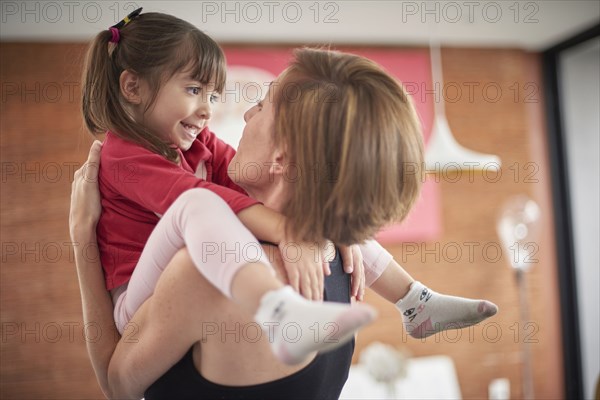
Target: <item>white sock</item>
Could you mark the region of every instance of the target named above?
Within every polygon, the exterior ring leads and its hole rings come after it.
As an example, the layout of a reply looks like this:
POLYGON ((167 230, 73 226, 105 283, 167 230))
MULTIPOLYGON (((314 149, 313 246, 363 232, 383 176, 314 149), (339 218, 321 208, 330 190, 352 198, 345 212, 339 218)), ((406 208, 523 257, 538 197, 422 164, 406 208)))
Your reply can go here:
POLYGON ((495 314, 498 309, 496 305, 486 300, 476 300, 440 294, 426 287, 421 283, 416 281, 411 284, 410 290, 403 299, 396 303, 396 307, 401 311, 406 331, 414 338, 424 338, 444 330, 453 329, 459 329, 473 325, 495 314))
POLYGON ((294 291, 290 286, 286 287, 266 293, 262 298, 255 319, 268 334, 272 350, 279 360, 287 364, 297 364, 301 362, 311 353, 315 351, 328 351, 336 348, 351 340, 356 331, 373 320, 377 314, 372 307, 362 304, 353 305, 329 302, 316 302, 307 300, 294 291))

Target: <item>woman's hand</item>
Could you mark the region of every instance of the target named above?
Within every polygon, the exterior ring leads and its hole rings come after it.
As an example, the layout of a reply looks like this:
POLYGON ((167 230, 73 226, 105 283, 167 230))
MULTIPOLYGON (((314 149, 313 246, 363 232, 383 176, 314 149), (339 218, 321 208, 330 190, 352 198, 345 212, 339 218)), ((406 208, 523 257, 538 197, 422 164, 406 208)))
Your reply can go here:
POLYGON ((98 187, 98 176, 100 157, 100 151, 103 144, 99 141, 95 141, 91 146, 87 161, 74 173, 72 186, 70 212, 69 219, 69 223, 71 238, 75 242, 80 230, 87 232, 91 229, 94 229, 100 216, 101 210, 100 195, 98 187))
POLYGON ((339 246, 340 255, 341 257, 345 272, 351 274, 351 296, 355 297, 358 301, 364 300, 365 282, 365 273, 362 254, 358 245, 354 245, 350 246, 339 246))
POLYGON ((329 263, 324 262, 324 255, 321 246, 314 244, 289 240, 281 240, 278 246, 281 254, 290 285, 298 292, 306 298, 310 300, 322 300, 324 292, 324 274, 330 274, 329 269, 329 263))

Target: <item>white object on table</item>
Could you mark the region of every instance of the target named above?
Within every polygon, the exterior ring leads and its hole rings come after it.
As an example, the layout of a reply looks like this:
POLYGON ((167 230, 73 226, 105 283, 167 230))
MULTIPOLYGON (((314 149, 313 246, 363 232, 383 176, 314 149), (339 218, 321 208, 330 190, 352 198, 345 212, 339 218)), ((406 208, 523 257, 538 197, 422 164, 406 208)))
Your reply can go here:
MULTIPOLYGON (((461 399, 461 394, 453 361, 449 356, 431 356, 427 357, 412 358, 407 361, 407 377, 397 381, 395 391, 398 399, 461 399)), ((384 384, 374 380, 363 365, 351 365, 348 378, 339 399, 389 399, 389 392, 384 384)))

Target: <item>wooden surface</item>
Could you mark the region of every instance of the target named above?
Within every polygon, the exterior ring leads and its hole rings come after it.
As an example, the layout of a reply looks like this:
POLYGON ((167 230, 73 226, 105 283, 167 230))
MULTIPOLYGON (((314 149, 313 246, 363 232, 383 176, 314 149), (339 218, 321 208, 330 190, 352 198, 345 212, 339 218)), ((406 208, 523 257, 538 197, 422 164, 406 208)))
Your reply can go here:
MULTIPOLYGON (((549 174, 543 118, 539 56, 512 49, 449 49, 442 50, 445 83, 455 82, 462 90, 462 97, 448 85, 446 108, 450 125, 458 141, 476 150, 499 154, 504 164, 501 178, 492 183, 495 174, 467 176, 455 181, 454 176, 442 176, 439 183, 442 199, 443 233, 438 242, 399 245, 390 249, 411 274, 437 291, 464 296, 486 298, 500 305, 500 313, 490 321, 468 330, 449 332, 421 341, 405 337, 396 310, 371 292, 367 300, 380 309, 378 322, 360 332, 355 355, 369 342, 377 340, 403 347, 416 356, 446 354, 455 361, 463 398, 487 398, 487 386, 492 379, 502 377, 510 378, 512 398, 520 398, 520 344, 528 334, 532 346, 536 398, 562 398, 562 361, 556 263, 554 253, 549 174), (526 193, 541 204, 543 215, 537 263, 528 275, 532 329, 519 326, 519 308, 515 279, 505 254, 494 262, 498 240, 495 228, 496 218, 504 200, 519 193, 526 193), (499 86, 503 92, 496 102, 492 101, 499 86), (455 261, 457 247, 463 255, 455 261), (422 249, 414 254, 414 245, 422 249)), ((85 333, 92 340, 96 332, 84 330, 76 275, 68 242, 68 201, 73 170, 84 160, 92 138, 83 130, 79 109, 79 73, 84 46, 80 44, 1 44, 0 51, 2 92, 1 113, 1 136, 2 188, 0 193, 2 258, 0 290, 2 331, 0 398, 57 399, 102 398, 85 350, 85 333)))

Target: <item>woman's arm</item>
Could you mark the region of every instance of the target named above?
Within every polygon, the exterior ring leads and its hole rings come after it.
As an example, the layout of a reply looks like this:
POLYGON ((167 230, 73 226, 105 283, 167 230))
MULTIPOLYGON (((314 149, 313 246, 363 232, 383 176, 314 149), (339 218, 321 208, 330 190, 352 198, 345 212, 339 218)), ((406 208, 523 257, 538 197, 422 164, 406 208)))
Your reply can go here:
MULTIPOLYGON (((90 359, 103 393, 110 398, 117 396, 135 398, 146 387, 178 360, 182 356, 161 357, 161 364, 156 359, 156 353, 148 354, 144 350, 147 344, 157 340, 166 346, 165 353, 171 353, 175 350, 173 340, 178 341, 184 350, 201 337, 194 336, 194 332, 203 332, 196 326, 195 319, 190 320, 187 314, 187 325, 184 330, 180 325, 165 336, 156 335, 156 331, 165 334, 165 329, 152 329, 153 322, 161 323, 156 313, 149 323, 140 308, 132 320, 145 328, 137 332, 133 341, 121 340, 113 320, 113 306, 111 296, 106 289, 96 241, 95 227, 101 213, 100 198, 97 181, 101 143, 95 142, 90 150, 88 160, 75 174, 72 186, 70 215, 69 222, 81 292, 84 321, 86 325, 98 329, 101 333, 96 341, 86 343, 90 359)), ((281 266, 281 255, 275 248, 271 247, 267 252, 280 278, 286 280, 286 272, 281 266)), ((192 277, 184 280, 190 284, 199 278, 196 270, 192 268, 192 277)), ((164 299, 154 302, 155 309, 164 303, 170 303, 164 299)), ((171 269, 175 268, 179 261, 176 256, 171 269)), ((170 293, 168 297, 171 301, 175 300, 174 293, 170 293)), ((150 306, 150 302, 141 306, 145 311, 150 306)), ((196 284, 193 291, 200 290, 201 286, 196 284)), ((189 305, 181 309, 189 310, 189 305)))
POLYGON ((114 324, 112 299, 104 284, 104 278, 100 261, 95 232, 96 224, 100 215, 101 207, 97 180, 101 142, 95 141, 92 146, 86 163, 75 173, 72 185, 71 200, 69 223, 81 293, 84 324, 97 329, 100 333, 96 341, 86 341, 88 352, 98 381, 105 396, 112 397, 107 378, 109 362, 120 336, 114 324))
MULTIPOLYGON (((204 345, 209 346, 213 351, 206 350, 214 356, 215 341, 219 343, 218 350, 228 352, 241 347, 239 338, 235 340, 222 335, 225 324, 253 323, 252 316, 244 313, 237 305, 227 298, 202 275, 198 273, 186 248, 176 254, 162 274, 151 297, 147 299, 137 311, 130 322, 136 327, 133 335, 125 331, 110 360, 108 379, 113 398, 140 399, 145 391, 184 356, 195 343, 202 346, 202 357, 204 357, 204 345)), ((237 355, 253 365, 258 358, 271 360, 268 365, 260 364, 262 370, 281 372, 283 367, 286 371, 295 370, 300 366, 287 366, 277 363, 269 350, 268 335, 262 335, 259 342, 242 340, 242 350, 237 355)), ((285 273, 276 248, 266 248, 265 250, 274 266, 278 277, 285 280, 285 273)))

